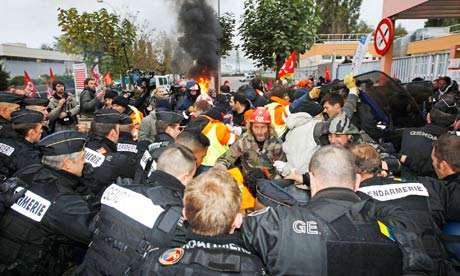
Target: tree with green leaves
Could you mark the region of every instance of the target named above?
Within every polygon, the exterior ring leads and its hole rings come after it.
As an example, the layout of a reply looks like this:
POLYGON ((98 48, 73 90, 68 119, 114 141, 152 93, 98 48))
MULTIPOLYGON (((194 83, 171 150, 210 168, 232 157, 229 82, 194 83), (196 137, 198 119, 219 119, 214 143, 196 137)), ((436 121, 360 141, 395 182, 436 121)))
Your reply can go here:
POLYGON ((236 21, 233 14, 231 13, 224 13, 224 14, 220 16, 219 21, 221 29, 221 35, 219 39, 219 53, 221 57, 226 57, 229 53, 233 48, 233 41, 232 41, 235 35, 235 27, 236 21))
POLYGON ((318 33, 325 34, 334 34, 351 33, 357 28, 360 11, 362 0, 316 0, 319 9, 320 15, 322 22, 319 28, 318 33))
POLYGON ((314 0, 294 0, 290 1, 278 0, 245 0, 244 5, 245 10, 242 24, 239 29, 242 39, 242 46, 243 50, 247 56, 255 61, 259 67, 268 68, 274 68, 276 71, 276 77, 278 80, 278 72, 286 59, 294 49, 298 54, 302 54, 312 45, 317 29, 321 22, 321 20, 314 0))
POLYGON ((424 26, 427 27, 444 27, 460 24, 460 19, 454 18, 439 18, 437 19, 429 19, 425 22, 424 26))
POLYGON ((0 64, 0 91, 4 91, 8 89, 9 82, 8 81, 9 77, 9 73, 4 70, 2 64, 0 64))
POLYGON ((97 62, 102 72, 109 71, 115 74, 123 73, 129 68, 125 59, 123 46, 128 54, 132 52, 133 47, 136 36, 136 27, 127 19, 122 19, 117 15, 109 12, 105 9, 90 13, 85 12, 80 15, 75 7, 67 10, 61 9, 58 10, 58 24, 63 34, 59 39, 57 44, 59 49, 67 53, 83 55, 85 61, 88 65, 92 65, 97 62))

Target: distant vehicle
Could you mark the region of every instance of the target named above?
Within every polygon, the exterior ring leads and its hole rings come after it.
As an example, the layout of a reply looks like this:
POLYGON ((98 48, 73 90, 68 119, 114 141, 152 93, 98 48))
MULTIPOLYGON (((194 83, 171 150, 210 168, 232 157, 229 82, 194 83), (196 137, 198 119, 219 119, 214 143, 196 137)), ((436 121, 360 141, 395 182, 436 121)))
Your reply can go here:
POLYGON ((239 80, 241 82, 245 82, 250 81, 255 78, 255 74, 251 73, 244 73, 244 77, 239 80))
POLYGON ((168 76, 160 75, 156 75, 150 80, 150 84, 152 87, 154 82, 156 88, 162 88, 169 92, 171 88, 171 84, 168 76))

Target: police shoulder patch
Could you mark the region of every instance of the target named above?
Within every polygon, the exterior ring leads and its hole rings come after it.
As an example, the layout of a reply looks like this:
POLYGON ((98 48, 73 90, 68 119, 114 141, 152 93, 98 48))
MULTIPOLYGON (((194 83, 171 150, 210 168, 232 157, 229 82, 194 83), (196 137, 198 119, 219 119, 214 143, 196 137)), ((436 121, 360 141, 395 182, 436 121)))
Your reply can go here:
POLYGON ((3 143, 0 143, 0 153, 3 153, 4 155, 11 156, 12 153, 14 152, 15 148, 3 143))
POLYGON ((158 260, 160 263, 161 264, 166 266, 173 265, 177 263, 181 260, 184 255, 185 251, 183 248, 171 248, 162 253, 158 260))
POLYGON ((97 151, 95 151, 89 148, 85 148, 85 163, 89 163, 90 164, 95 168, 100 167, 103 163, 105 159, 105 156, 99 152, 97 151))

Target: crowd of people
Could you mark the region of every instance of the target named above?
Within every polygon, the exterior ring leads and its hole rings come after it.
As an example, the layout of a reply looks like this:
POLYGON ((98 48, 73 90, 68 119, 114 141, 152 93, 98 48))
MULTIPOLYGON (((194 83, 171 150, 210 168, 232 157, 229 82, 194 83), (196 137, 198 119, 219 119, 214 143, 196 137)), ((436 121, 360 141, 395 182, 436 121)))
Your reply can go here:
POLYGON ((258 77, 233 92, 225 81, 219 92, 204 91, 195 80, 180 80, 171 92, 142 86, 138 91, 126 93, 110 88, 97 91, 95 79, 86 78, 84 91, 78 97, 66 91, 64 83, 54 80, 51 98, 28 97, 14 91, 0 92, 0 275, 460 275, 460 92, 456 82, 445 76, 428 83, 419 78, 405 85, 383 75, 377 80, 349 75, 342 81, 315 83, 315 79, 301 80, 294 85, 278 82, 269 87, 258 77))

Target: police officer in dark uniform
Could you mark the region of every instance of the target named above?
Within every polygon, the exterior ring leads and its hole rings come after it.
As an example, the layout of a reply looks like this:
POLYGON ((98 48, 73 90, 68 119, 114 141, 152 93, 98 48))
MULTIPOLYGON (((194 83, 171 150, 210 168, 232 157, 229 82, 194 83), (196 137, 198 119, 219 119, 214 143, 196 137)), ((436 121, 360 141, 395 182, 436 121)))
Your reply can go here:
MULTIPOLYGON (((23 98, 15 94, 8 93, 4 92, 0 92, 0 139, 13 138, 14 140, 17 136, 17 134, 12 128, 10 120, 11 120, 11 113, 19 109, 23 98)), ((0 182, 5 180, 14 173, 15 168, 12 166, 10 158, 8 157, 11 153, 11 147, 0 142, 0 182)))
POLYGON ((137 161, 125 155, 117 152, 117 144, 119 137, 119 129, 122 117, 119 113, 111 109, 100 109, 95 113, 89 134, 89 140, 85 150, 85 161, 88 165, 85 169, 84 173, 86 192, 98 198, 106 187, 114 182, 118 177, 123 178, 134 178, 134 167, 137 161))
POLYGON ((48 136, 39 143, 43 153, 42 164, 36 164, 28 166, 17 173, 17 187, 11 186, 17 191, 25 191, 24 195, 16 201, 0 220, 0 275, 61 275, 75 263, 72 254, 76 248, 84 248, 89 244, 91 233, 89 229, 89 225, 93 215, 84 199, 74 191, 79 184, 84 162, 84 145, 86 141, 86 136, 80 133, 72 131, 63 131, 48 136))
POLYGON ((155 168, 156 161, 167 146, 174 144, 176 137, 180 134, 181 130, 180 123, 184 120, 183 116, 175 112, 165 111, 157 111, 155 124, 157 134, 155 135, 153 143, 149 144, 147 140, 141 141, 138 148, 142 153, 139 163, 136 166, 135 183, 142 183, 151 173, 155 168))
POLYGON ((30 98, 25 98, 22 102, 22 104, 26 109, 41 112, 44 116, 43 129, 42 138, 46 137, 47 135, 51 134, 51 131, 49 127, 48 116, 48 110, 49 100, 46 98, 32 97, 28 97, 30 98))
POLYGON ((401 275, 403 270, 407 273, 417 271, 431 271, 432 260, 424 253, 417 236, 412 232, 405 233, 401 230, 404 225, 410 225, 410 218, 404 217, 397 218, 394 212, 379 213, 370 200, 362 201, 353 191, 356 179, 352 154, 342 147, 334 146, 325 146, 317 151, 312 157, 309 167, 312 198, 306 207, 282 207, 261 209, 258 213, 249 215, 243 225, 243 237, 245 245, 261 257, 269 274, 278 275, 401 275), (402 253, 404 253, 404 261, 398 245, 390 239, 404 242, 402 253))
POLYGON ((407 170, 403 170, 403 176, 409 175, 437 177, 432 166, 430 157, 431 155, 433 141, 436 141, 439 136, 448 131, 450 126, 455 122, 457 113, 454 99, 451 102, 452 107, 445 107, 442 102, 435 105, 431 110, 427 116, 427 123, 425 126, 418 128, 412 128, 404 130, 401 145, 401 160, 404 164, 407 170))
POLYGON ((6 166, 1 170, 5 170, 4 177, 10 177, 19 169, 29 164, 40 163, 40 155, 38 147, 34 144, 38 143, 41 137, 42 129, 43 115, 39 112, 26 110, 22 109, 22 110, 11 113, 11 126, 14 131, 9 137, 0 137, 0 158, 6 166))
POLYGON ((7 135, 13 132, 10 123, 10 117, 12 112, 18 110, 23 100, 23 97, 12 93, 0 92, 0 137, 7 135))
POLYGON ((241 193, 236 182, 226 171, 211 169, 194 179, 186 188, 184 198, 184 215, 190 226, 186 244, 180 247, 155 251, 150 254, 140 266, 139 270, 134 274, 147 275, 226 275, 230 274, 245 275, 266 275, 260 259, 244 248, 240 235, 235 234, 235 229, 240 227, 242 220, 242 216, 239 212, 241 201, 241 193))
POLYGON ((157 169, 150 177, 148 183, 123 187, 116 184, 110 185, 104 192, 101 199, 101 209, 91 245, 88 250, 83 263, 77 271, 77 275, 115 275, 130 274, 131 269, 140 263, 147 253, 159 247, 177 246, 183 244, 185 237, 185 231, 181 211, 183 204, 183 196, 185 187, 192 179, 196 169, 195 158, 192 152, 183 146, 174 145, 165 150, 158 160, 157 169))
POLYGON ((355 162, 361 181, 359 190, 357 192, 358 196, 363 199, 373 198, 379 201, 381 205, 398 206, 405 210, 412 219, 416 226, 418 231, 422 234, 422 240, 425 250, 435 262, 434 275, 453 275, 452 265, 448 260, 448 256, 441 239, 441 231, 432 215, 434 213, 442 212, 442 204, 436 197, 446 193, 444 185, 437 183, 431 186, 432 182, 419 183, 418 180, 406 182, 401 182, 392 178, 379 176, 382 170, 381 166, 382 162, 378 153, 371 145, 365 144, 352 146, 351 151, 355 157, 355 162))
POLYGON ((13 112, 11 115, 11 125, 17 135, 14 137, 0 139, 4 147, 10 147, 11 151, 11 154, 5 153, 0 153, 0 155, 5 155, 5 158, 9 159, 11 168, 13 168, 13 173, 22 168, 30 164, 40 163, 41 155, 37 144, 40 140, 42 133, 42 125, 44 117, 42 113, 35 111, 23 109, 13 112))

